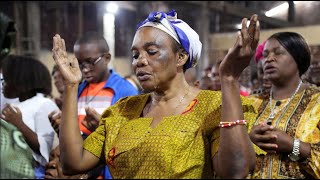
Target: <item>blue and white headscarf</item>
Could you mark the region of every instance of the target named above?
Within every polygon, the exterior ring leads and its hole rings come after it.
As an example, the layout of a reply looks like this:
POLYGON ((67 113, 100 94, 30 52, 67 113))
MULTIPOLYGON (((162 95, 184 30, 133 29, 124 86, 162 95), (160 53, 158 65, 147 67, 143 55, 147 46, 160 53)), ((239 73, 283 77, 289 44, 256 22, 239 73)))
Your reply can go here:
POLYGON ((195 66, 200 58, 202 46, 202 44, 200 41, 199 36, 187 23, 182 20, 177 18, 177 14, 174 9, 168 13, 160 12, 154 12, 150 13, 147 19, 137 25, 137 30, 142 27, 149 26, 157 28, 163 31, 168 34, 180 44, 188 54, 188 60, 184 66, 184 70, 195 66))

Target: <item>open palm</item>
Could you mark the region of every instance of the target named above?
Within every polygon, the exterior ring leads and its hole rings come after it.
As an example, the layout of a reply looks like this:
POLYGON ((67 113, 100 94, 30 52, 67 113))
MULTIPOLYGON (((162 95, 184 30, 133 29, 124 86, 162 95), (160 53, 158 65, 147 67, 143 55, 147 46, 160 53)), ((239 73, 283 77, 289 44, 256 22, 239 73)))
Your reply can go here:
POLYGON ((73 57, 70 61, 68 58, 66 50, 64 38, 63 40, 60 36, 61 35, 56 34, 53 38, 53 48, 52 50, 53 54, 53 58, 62 74, 64 79, 64 82, 66 85, 71 84, 78 84, 81 80, 82 76, 77 59, 73 57))

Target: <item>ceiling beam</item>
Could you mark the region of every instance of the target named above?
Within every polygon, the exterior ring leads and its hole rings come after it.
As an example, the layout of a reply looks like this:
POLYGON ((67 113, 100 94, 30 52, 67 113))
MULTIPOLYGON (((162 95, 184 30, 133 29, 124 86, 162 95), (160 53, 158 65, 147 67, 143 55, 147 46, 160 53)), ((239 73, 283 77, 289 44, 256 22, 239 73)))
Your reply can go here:
MULTIPOLYGON (((277 27, 289 27, 296 26, 295 24, 290 22, 268 17, 261 13, 256 10, 244 7, 240 7, 242 6, 232 4, 225 1, 222 2, 224 3, 219 3, 222 1, 215 1, 208 3, 208 7, 213 10, 216 11, 232 15, 240 17, 245 17, 250 18, 253 14, 257 14, 259 16, 259 20, 262 22, 264 22, 277 27)), ((201 6, 201 4, 204 2, 198 1, 186 1, 184 2, 195 4, 201 6)))

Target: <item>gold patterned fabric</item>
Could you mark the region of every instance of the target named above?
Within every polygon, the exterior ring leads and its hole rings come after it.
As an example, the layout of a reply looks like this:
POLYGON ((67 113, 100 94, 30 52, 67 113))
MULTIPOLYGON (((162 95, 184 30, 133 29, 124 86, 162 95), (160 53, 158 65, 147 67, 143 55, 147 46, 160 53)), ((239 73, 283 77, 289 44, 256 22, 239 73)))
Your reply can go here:
MULTIPOLYGON (((85 149, 106 162, 113 177, 114 178, 125 178, 129 179, 134 178, 214 178, 214 174, 212 162, 212 158, 218 150, 219 140, 219 130, 218 125, 221 115, 221 94, 217 91, 202 90, 190 104, 191 108, 180 115, 167 116, 154 128, 149 127, 153 118, 148 118, 140 117, 150 94, 145 94, 132 97, 123 98, 104 112, 98 128, 85 140, 84 145, 85 149)), ((244 99, 243 102, 245 117, 254 119, 257 116, 248 100, 244 99)))
MULTIPOLYGON (((257 155, 256 168, 251 178, 258 179, 262 179, 266 178, 269 179, 308 178, 320 178, 320 122, 320 93, 319 89, 309 87, 295 96, 289 105, 285 107, 290 98, 282 100, 280 106, 274 111, 278 112, 272 121, 272 125, 277 128, 284 131, 292 137, 297 137, 300 141, 312 144, 311 145, 311 155, 305 162, 294 162, 289 159, 287 154, 268 154, 256 146, 254 146, 257 155)), ((270 109, 269 98, 265 99, 254 99, 254 103, 256 107, 259 107, 259 113, 255 122, 251 123, 249 129, 251 129, 252 125, 256 125, 267 120, 270 113, 270 109)), ((272 100, 272 104, 275 104, 275 100, 272 100)))

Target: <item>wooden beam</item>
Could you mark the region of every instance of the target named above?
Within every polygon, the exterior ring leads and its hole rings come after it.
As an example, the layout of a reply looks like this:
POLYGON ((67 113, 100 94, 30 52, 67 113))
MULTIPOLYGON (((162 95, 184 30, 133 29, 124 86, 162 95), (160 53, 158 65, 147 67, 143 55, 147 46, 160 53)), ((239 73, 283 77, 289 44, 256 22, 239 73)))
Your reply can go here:
MULTIPOLYGON (((229 3, 225 1, 223 3, 219 3, 219 1, 213 1, 208 4, 208 7, 213 10, 232 15, 240 17, 245 17, 250 18, 253 14, 257 14, 258 15, 261 22, 264 22, 277 27, 289 27, 296 26, 296 24, 290 22, 268 17, 261 13, 256 10, 248 8, 242 7, 229 3)), ((184 2, 195 4, 201 6, 201 2, 197 1, 186 1, 184 2)))

